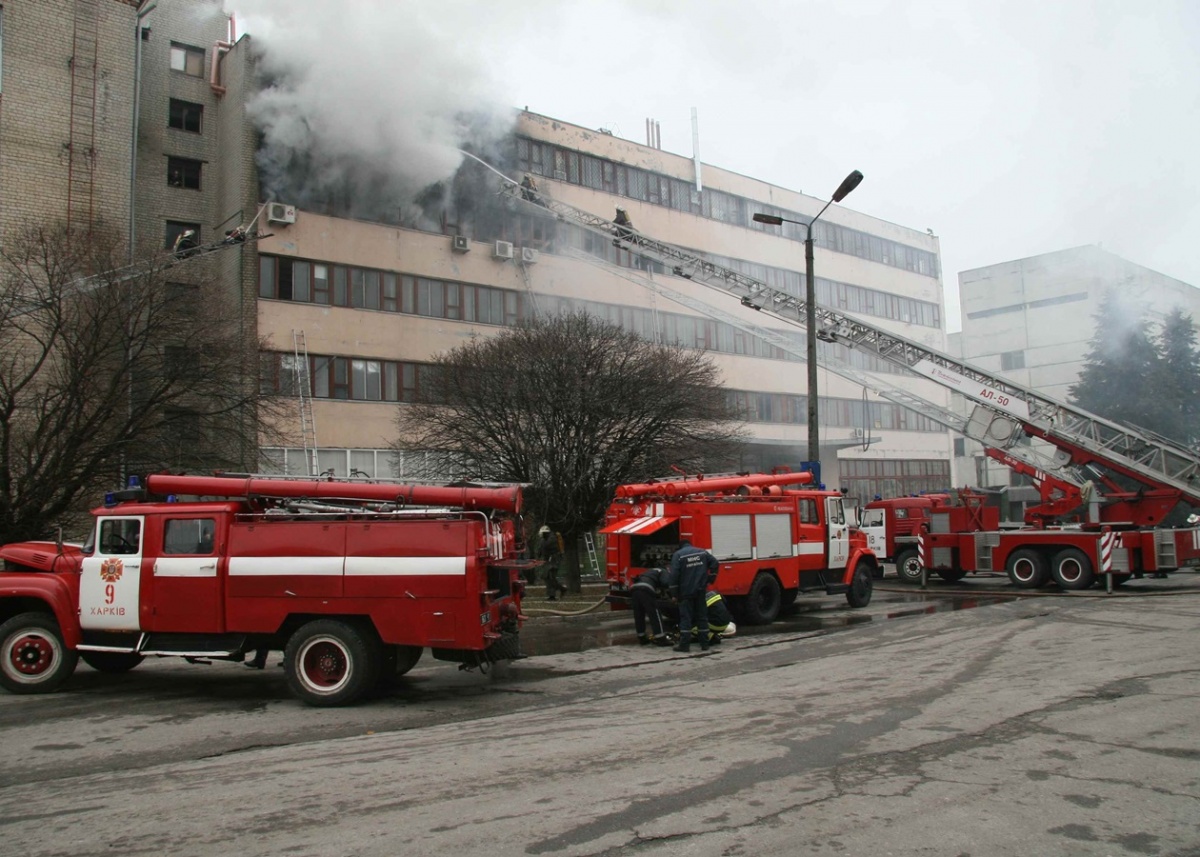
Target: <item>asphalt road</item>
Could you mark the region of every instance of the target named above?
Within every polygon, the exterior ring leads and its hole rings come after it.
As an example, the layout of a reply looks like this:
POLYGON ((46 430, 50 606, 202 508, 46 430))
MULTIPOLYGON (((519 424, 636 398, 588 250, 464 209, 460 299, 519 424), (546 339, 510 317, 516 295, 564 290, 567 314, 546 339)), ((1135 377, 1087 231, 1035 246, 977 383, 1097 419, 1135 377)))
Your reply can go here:
POLYGON ((969 594, 952 601, 915 601, 913 591, 881 592, 867 611, 849 611, 839 599, 805 599, 793 620, 733 638, 704 656, 634 645, 626 615, 537 620, 526 629, 530 649, 544 652, 483 676, 424 659, 392 695, 337 711, 306 708, 289 698, 276 657, 261 674, 238 665, 189 666, 164 659, 115 678, 81 667, 65 692, 43 697, 0 696, 0 855, 379 855, 847 855, 1200 855, 1200 730, 1196 729, 1200 636, 1200 579, 1180 574, 1169 581, 1134 581, 1120 596, 1063 596, 1001 601, 969 594))

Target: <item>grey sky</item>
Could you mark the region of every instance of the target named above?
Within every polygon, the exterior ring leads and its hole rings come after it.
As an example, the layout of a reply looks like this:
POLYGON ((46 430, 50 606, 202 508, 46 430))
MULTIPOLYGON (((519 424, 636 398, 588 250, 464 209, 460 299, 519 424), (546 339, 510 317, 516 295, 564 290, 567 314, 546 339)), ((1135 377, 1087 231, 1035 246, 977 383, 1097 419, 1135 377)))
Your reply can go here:
POLYGON ((520 107, 643 142, 646 117, 660 121, 664 150, 691 155, 690 108, 699 110, 701 156, 704 161, 817 196, 828 196, 848 171, 859 168, 867 178, 846 202, 853 209, 940 236, 950 330, 958 330, 957 272, 1089 242, 1191 284, 1200 285, 1197 147, 1200 140, 1200 4, 1183 0, 1036 1, 848 0, 841 2, 622 0, 487 2, 459 0, 432 2, 239 0, 231 4, 253 37, 302 55, 331 68, 314 76, 312 88, 373 133, 395 138, 413 130, 404 150, 445 168, 428 144, 445 130, 436 112, 484 102, 499 111, 520 107), (417 111, 413 123, 369 119, 373 95, 392 113, 417 111))

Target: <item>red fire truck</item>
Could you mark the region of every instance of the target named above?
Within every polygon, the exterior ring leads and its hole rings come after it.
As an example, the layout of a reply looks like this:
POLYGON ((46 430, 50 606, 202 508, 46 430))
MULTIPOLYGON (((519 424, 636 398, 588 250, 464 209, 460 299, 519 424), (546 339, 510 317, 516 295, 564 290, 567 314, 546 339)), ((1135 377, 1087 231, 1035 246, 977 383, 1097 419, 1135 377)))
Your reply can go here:
POLYGON ((747 624, 768 624, 803 591, 821 590, 829 594, 844 593, 851 607, 865 607, 870 601, 877 561, 863 534, 849 524, 840 492, 786 487, 811 482, 810 472, 768 474, 728 474, 672 478, 619 486, 600 532, 606 535, 606 573, 613 610, 628 607, 628 588, 634 579, 649 567, 666 567, 682 538, 711 552, 721 564, 714 589, 726 598, 732 610, 747 624))
POLYGON ((859 527, 867 537, 869 546, 882 561, 894 563, 899 577, 906 582, 920 582, 921 568, 917 561, 918 533, 922 523, 928 524, 932 510, 945 504, 949 497, 944 494, 924 494, 894 498, 876 498, 861 508, 859 518, 859 527))
POLYGON ((241 661, 253 649, 283 649, 289 689, 301 700, 316 707, 346 704, 414 666, 427 646, 435 657, 470 669, 517 656, 522 586, 520 572, 532 563, 518 559, 514 517, 521 510, 519 486, 461 487, 306 479, 153 475, 141 487, 114 493, 96 510, 93 531, 83 546, 38 541, 0 547, 0 684, 15 693, 48 692, 63 685, 80 659, 103 672, 125 672, 149 656, 241 661), (181 495, 207 499, 180 502, 181 495))

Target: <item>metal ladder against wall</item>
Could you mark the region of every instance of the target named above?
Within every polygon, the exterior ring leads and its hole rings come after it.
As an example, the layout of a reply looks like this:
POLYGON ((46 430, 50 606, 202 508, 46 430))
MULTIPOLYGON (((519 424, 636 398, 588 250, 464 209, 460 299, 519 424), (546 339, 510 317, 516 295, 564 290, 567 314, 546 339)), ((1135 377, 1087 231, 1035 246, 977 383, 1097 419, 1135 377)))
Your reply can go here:
POLYGON ((92 227, 94 214, 94 175, 96 155, 95 140, 98 50, 98 0, 75 0, 72 55, 69 61, 70 81, 69 135, 66 145, 68 161, 67 209, 66 217, 68 229, 72 234, 88 235, 92 227))
POLYGON ((304 330, 293 330, 294 358, 293 369, 299 412, 301 436, 307 476, 314 476, 318 474, 316 431, 312 405, 310 367, 304 330))
POLYGON ((590 531, 584 534, 584 542, 586 554, 592 571, 590 572, 597 578, 602 577, 602 570, 599 562, 595 544, 594 534, 590 531))

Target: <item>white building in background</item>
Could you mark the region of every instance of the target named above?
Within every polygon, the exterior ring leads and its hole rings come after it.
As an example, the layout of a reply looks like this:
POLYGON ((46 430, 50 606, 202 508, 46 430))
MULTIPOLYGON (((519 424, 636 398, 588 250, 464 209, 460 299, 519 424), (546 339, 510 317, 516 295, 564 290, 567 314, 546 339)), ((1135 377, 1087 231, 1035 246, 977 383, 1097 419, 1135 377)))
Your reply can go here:
MULTIPOLYGON (((419 388, 422 369, 433 357, 476 334, 489 335, 531 313, 583 308, 650 336, 707 349, 720 368, 730 396, 750 414, 751 444, 740 465, 748 469, 799 465, 807 456, 806 370, 802 361, 729 322, 654 294, 654 282, 716 307, 722 313, 787 334, 803 355, 804 331, 744 307, 732 298, 637 260, 605 238, 519 209, 490 220, 460 209, 441 216, 441 227, 407 228, 297 210, 294 224, 274 224, 275 236, 260 242, 258 332, 270 340, 275 389, 286 394, 293 378, 295 332, 304 332, 321 471, 379 473, 387 466, 406 469, 386 451, 395 434, 394 411, 419 388)), ((542 193, 610 220, 619 204, 642 233, 690 249, 797 295, 804 295, 803 226, 766 227, 751 220, 760 211, 800 220, 814 217, 826 201, 704 164, 698 191, 692 158, 523 111, 508 145, 506 169, 534 176, 542 193)), ((818 301, 938 349, 946 349, 937 237, 833 205, 815 226, 818 301)), ((820 371, 823 479, 860 497, 944 488, 950 484, 950 437, 943 427, 827 370, 820 371)), ((823 350, 856 367, 885 373, 891 387, 909 387, 945 405, 949 396, 896 372, 888 364, 843 346, 820 343, 823 350)), ((300 449, 292 447, 265 450, 273 465, 294 472, 304 459, 300 449)), ((487 193, 493 197, 499 180, 489 175, 487 193)))
MULTIPOLYGON (((1096 332, 1096 315, 1106 294, 1114 290, 1123 302, 1131 319, 1140 317, 1149 323, 1152 335, 1170 311, 1178 307, 1195 320, 1200 319, 1200 289, 1126 260, 1095 246, 1084 246, 959 272, 962 330, 952 338, 963 359, 1058 400, 1070 400, 1070 387, 1077 381, 1096 332)), ((1037 498, 1027 481, 982 455, 979 445, 959 438, 954 441, 956 482, 994 488, 1009 487, 1010 517, 1020 520, 1020 506, 1037 498)))

